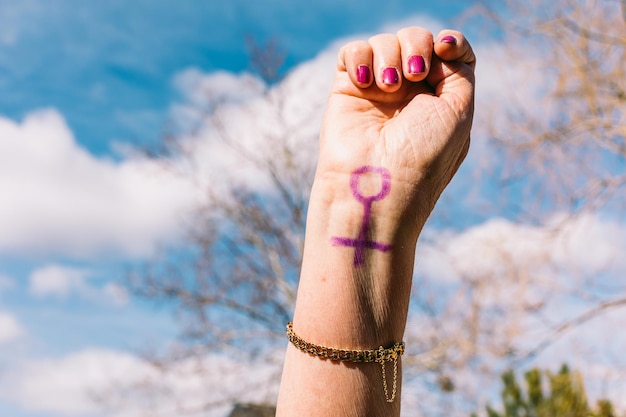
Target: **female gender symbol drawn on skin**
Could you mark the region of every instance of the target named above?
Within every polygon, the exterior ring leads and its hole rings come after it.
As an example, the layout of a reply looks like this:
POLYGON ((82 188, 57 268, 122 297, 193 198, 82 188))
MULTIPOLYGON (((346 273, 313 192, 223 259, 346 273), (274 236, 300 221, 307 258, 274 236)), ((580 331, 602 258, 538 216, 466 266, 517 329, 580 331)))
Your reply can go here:
POLYGON ((365 249, 373 249, 385 252, 391 249, 391 245, 379 242, 373 240, 369 240, 369 226, 371 215, 371 207, 374 201, 382 200, 390 191, 390 174, 388 170, 382 167, 363 166, 352 172, 350 185, 354 198, 363 205, 364 211, 361 227, 357 238, 337 237, 332 237, 331 242, 336 246, 346 246, 355 248, 354 261, 354 266, 359 266, 363 264, 365 260, 365 249), (360 192, 358 187, 360 176, 367 173, 375 173, 381 175, 381 188, 379 192, 372 196, 363 196, 360 192))

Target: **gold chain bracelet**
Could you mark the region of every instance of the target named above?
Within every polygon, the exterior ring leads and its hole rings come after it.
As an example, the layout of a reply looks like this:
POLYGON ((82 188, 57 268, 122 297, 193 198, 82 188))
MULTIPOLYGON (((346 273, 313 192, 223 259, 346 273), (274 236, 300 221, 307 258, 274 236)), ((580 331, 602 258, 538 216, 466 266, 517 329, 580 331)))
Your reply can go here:
POLYGON ((293 322, 289 322, 286 327, 287 335, 289 340, 295 347, 304 352, 326 360, 340 361, 358 363, 376 362, 381 364, 383 387, 386 401, 389 403, 393 402, 396 396, 397 388, 397 380, 398 358, 404 353, 405 347, 404 342, 394 344, 392 347, 388 348, 381 346, 377 349, 367 350, 342 349, 323 346, 308 342, 296 335, 293 329, 293 322), (388 387, 385 369, 385 362, 394 361, 393 374, 392 393, 391 397, 388 392, 388 387))

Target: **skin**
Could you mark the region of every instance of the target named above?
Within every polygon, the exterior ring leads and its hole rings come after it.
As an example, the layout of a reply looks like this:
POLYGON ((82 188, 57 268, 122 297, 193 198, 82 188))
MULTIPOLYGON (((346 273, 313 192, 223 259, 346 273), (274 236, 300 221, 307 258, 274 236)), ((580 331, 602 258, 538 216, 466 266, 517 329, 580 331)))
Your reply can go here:
POLYGON ((355 248, 354 267, 360 267, 364 262, 364 253, 366 249, 371 249, 383 251, 387 251, 391 249, 391 245, 374 241, 369 238, 369 228, 371 217, 371 207, 373 203, 386 197, 389 191, 390 176, 388 171, 384 168, 378 167, 363 166, 352 173, 351 180, 351 188, 354 198, 362 204, 364 209, 362 220, 362 224, 357 238, 335 237, 330 238, 334 246, 350 246, 355 248), (381 185, 379 190, 374 194, 364 196, 359 188, 360 178, 371 171, 381 176, 381 185))
MULTIPOLYGON (((458 169, 468 151, 473 113, 475 56, 470 45, 460 32, 445 29, 435 37, 426 29, 411 26, 393 34, 379 34, 366 41, 351 42, 341 48, 320 137, 320 153, 309 205, 303 262, 294 318, 294 331, 302 338, 320 345, 349 349, 374 349, 401 341, 406 324, 417 239, 437 200, 458 169), (364 166, 379 168, 388 173, 389 189, 381 198, 367 202, 367 196, 376 196, 382 188, 381 177, 374 172, 362 172, 356 189, 352 174, 364 166), (384 242, 388 250, 361 248, 363 260, 355 263, 355 246, 336 244, 360 237, 361 241, 384 242), (414 54, 424 58, 424 73, 409 74, 409 61, 414 54), (388 68, 398 69, 398 83, 384 84, 383 73, 388 68), (369 83, 359 83, 357 73, 364 64, 370 69, 369 83), (365 229, 368 236, 360 234, 365 229)), ((398 377, 398 396, 393 403, 387 403, 383 391, 380 365, 375 363, 353 364, 320 359, 301 352, 290 345, 287 350, 278 402, 277 417, 398 416, 400 411, 401 361, 398 377)), ((391 382, 392 374, 388 370, 387 379, 391 382)))

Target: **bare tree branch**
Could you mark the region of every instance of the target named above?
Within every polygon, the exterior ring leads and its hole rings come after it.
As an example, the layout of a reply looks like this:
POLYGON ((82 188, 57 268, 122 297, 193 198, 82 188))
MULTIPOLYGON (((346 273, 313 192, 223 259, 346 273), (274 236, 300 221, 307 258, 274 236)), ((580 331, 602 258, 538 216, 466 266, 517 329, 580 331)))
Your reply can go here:
POLYGON ((614 300, 602 302, 576 317, 561 324, 554 329, 549 336, 548 336, 535 347, 521 355, 514 362, 515 365, 519 365, 536 357, 555 342, 566 333, 583 324, 591 320, 599 317, 605 314, 610 310, 626 306, 626 298, 619 298, 614 300))

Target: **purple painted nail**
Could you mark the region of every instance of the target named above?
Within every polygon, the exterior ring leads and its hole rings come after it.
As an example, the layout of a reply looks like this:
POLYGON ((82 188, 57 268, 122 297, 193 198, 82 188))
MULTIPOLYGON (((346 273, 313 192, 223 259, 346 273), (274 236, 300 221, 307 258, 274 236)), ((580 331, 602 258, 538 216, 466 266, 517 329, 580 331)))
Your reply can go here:
POLYGON ((408 65, 408 73, 413 74, 421 74, 425 72, 425 62, 423 57, 421 56, 415 55, 417 56, 412 56, 409 58, 408 65))
POLYGON ((366 65, 359 65, 357 69, 357 81, 360 83, 364 84, 368 84, 370 81, 370 70, 368 66, 366 65))
POLYGON ((391 85, 398 84, 399 80, 399 75, 397 69, 393 67, 388 67, 383 70, 382 75, 382 83, 386 85, 391 85))
POLYGON ((442 43, 448 43, 454 45, 458 44, 457 43, 457 39, 453 36, 449 35, 442 37, 440 41, 442 43))

